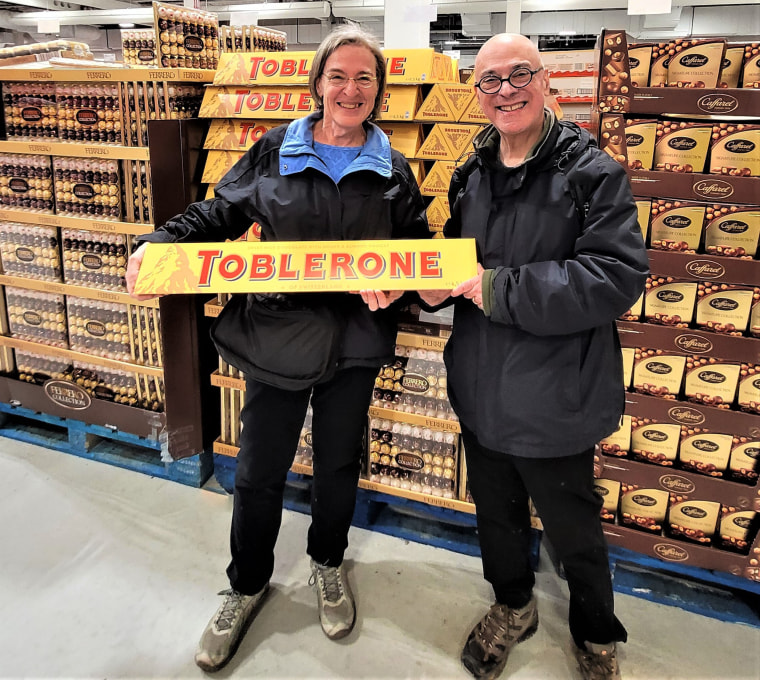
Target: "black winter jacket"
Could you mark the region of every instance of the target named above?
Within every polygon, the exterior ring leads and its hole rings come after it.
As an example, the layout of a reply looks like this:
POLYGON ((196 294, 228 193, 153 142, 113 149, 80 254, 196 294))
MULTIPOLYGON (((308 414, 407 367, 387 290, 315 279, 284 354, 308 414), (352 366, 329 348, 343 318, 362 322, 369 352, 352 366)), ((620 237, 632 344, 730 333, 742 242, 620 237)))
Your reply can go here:
MULTIPOLYGON (((235 165, 216 186, 215 198, 191 204, 182 215, 175 216, 158 230, 140 237, 140 241, 165 242, 196 242, 233 240, 239 238, 255 221, 261 225, 261 240, 266 241, 393 239, 400 238, 430 238, 423 201, 411 169, 402 155, 390 147, 391 173, 389 179, 370 169, 358 170, 343 177, 337 185, 327 174, 311 166, 293 174, 280 175, 280 149, 289 125, 282 125, 266 133, 235 165)), ((331 295, 333 305, 346 321, 338 367, 359 366, 379 366, 393 359, 396 333, 396 307, 371 312, 358 294, 337 293, 331 295)), ((309 297, 318 296, 324 302, 324 294, 298 293, 300 303, 308 302, 309 297)), ((384 134, 375 127, 371 134, 384 134)))
POLYGON ((452 215, 444 230, 447 237, 475 237, 479 260, 485 269, 493 269, 493 304, 489 318, 470 301, 459 297, 455 304, 454 330, 445 351, 450 399, 463 424, 488 448, 524 457, 550 457, 577 454, 616 430, 624 407, 621 352, 614 319, 631 307, 642 292, 648 271, 648 261, 629 184, 623 168, 602 152, 588 134, 573 124, 556 121, 535 156, 517 168, 506 168, 498 159, 498 132, 490 126, 476 139, 476 153, 454 173, 449 195, 452 215), (571 184, 581 198, 574 201, 571 184))

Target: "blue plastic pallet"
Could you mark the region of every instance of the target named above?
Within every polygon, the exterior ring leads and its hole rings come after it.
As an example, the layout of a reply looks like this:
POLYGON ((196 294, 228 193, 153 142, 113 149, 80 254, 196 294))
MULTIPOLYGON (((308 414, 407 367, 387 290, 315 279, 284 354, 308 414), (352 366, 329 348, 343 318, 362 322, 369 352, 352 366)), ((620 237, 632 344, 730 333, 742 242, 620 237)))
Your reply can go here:
MULTIPOLYGON (((415 542, 433 546, 472 556, 480 556, 475 516, 449 509, 425 504, 409 499, 360 488, 357 493, 357 502, 352 524, 358 527, 415 542)), ((285 494, 284 505, 288 510, 310 514, 310 499, 311 477, 290 473, 285 494)), ((215 476, 221 487, 231 494, 234 484, 235 459, 215 454, 215 476)), ((532 530, 531 561, 534 571, 538 567, 542 531, 532 530)))
POLYGON ((213 473, 213 456, 207 452, 176 461, 170 460, 164 443, 159 440, 153 440, 72 419, 59 417, 5 404, 0 402, 0 436, 37 445, 156 477, 200 488, 213 473))
POLYGON ((726 573, 671 563, 616 546, 610 546, 609 550, 614 590, 662 604, 678 607, 704 616, 734 623, 740 623, 760 628, 760 583, 726 573))

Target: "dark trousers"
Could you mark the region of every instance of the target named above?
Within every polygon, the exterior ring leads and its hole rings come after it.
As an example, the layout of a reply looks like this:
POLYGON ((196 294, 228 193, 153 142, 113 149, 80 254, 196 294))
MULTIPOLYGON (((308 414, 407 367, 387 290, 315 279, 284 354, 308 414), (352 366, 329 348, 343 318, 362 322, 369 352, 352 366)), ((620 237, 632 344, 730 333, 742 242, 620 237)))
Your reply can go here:
POLYGON ((231 540, 231 561, 227 571, 232 588, 246 594, 255 594, 269 581, 274 569, 274 549, 281 524, 283 497, 286 478, 295 456, 310 397, 313 411, 312 418, 313 476, 311 503, 312 522, 308 532, 307 553, 318 563, 336 566, 341 564, 348 541, 348 533, 355 506, 361 458, 361 444, 377 368, 357 367, 339 371, 331 380, 301 391, 287 391, 248 379, 246 383, 246 400, 241 414, 242 428, 235 480, 231 540))
POLYGON ((525 458, 494 451, 481 446, 472 432, 465 429, 463 433, 470 490, 476 505, 477 523, 485 578, 492 584, 497 602, 516 608, 524 607, 530 599, 535 577, 529 563, 529 536, 530 530, 529 497, 534 502, 546 534, 565 570, 570 593, 569 624, 572 637, 580 648, 587 641, 601 644, 626 640, 628 634, 614 614, 613 592, 606 544, 599 515, 602 500, 593 490, 593 448, 573 456, 548 458, 525 458))

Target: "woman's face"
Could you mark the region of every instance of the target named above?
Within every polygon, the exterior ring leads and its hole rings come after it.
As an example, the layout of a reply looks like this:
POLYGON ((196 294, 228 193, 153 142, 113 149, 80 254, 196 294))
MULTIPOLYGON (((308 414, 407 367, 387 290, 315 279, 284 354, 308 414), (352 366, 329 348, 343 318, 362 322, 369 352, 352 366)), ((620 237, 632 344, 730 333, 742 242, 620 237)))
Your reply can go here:
POLYGON ((346 78, 356 78, 360 76, 376 77, 376 61, 374 55, 366 47, 355 45, 343 45, 335 50, 326 60, 322 75, 316 83, 317 92, 323 98, 324 125, 336 126, 348 130, 358 127, 370 116, 373 110, 377 93, 377 81, 373 79, 371 87, 365 88, 358 87, 354 80, 347 80, 344 86, 336 86, 326 76, 342 76, 346 78))

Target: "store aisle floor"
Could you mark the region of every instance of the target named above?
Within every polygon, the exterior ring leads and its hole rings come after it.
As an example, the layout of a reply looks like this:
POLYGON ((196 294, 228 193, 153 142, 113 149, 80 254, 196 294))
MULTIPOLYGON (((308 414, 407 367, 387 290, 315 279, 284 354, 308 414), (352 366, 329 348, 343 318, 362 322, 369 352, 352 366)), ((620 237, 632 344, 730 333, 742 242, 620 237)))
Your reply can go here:
MULTIPOLYGON (((0 497, 0 678, 201 678, 205 675, 193 664, 194 644, 220 600, 214 593, 224 588, 231 498, 206 490, 199 490, 0 437, 0 475, 5 491, 0 497)), ((357 529, 351 529, 352 579, 358 594, 359 615, 355 632, 341 642, 330 642, 320 631, 304 548, 308 517, 286 511, 278 546, 274 590, 229 666, 215 676, 221 678, 311 678, 468 679, 457 658, 466 633, 490 603, 490 591, 483 580, 478 559, 357 529)), ((760 629, 724 623, 632 597, 618 595, 618 612, 630 631, 630 642, 622 648, 623 676, 628 680, 760 678, 760 629)), ((537 636, 514 650, 504 677, 541 680, 577 678, 566 627, 566 587, 543 558, 537 581, 541 622, 537 636)))

